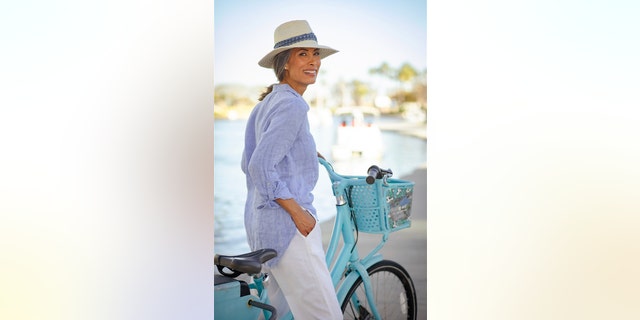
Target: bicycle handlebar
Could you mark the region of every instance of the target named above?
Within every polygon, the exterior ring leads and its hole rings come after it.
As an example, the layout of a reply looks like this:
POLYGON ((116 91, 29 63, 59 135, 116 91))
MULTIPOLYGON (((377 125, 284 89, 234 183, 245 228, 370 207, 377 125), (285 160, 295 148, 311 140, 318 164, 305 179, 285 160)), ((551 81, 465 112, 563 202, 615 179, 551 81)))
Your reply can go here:
POLYGON ((369 184, 373 184, 378 176, 380 170, 378 166, 374 165, 373 165, 368 169, 367 173, 368 172, 366 179, 366 182, 369 184))
MULTIPOLYGON (((373 184, 377 178, 378 179, 389 178, 393 176, 393 173, 391 169, 382 169, 375 165, 372 165, 367 171, 367 176, 365 179, 366 183, 373 184)), ((346 179, 357 178, 362 179, 362 176, 355 176, 341 175, 335 172, 331 164, 326 160, 322 158, 318 158, 321 165, 323 165, 327 171, 329 175, 332 182, 339 181, 346 179)))
POLYGON ((391 170, 392 169, 382 169, 375 165, 373 165, 367 170, 367 174, 366 181, 369 185, 374 183, 376 179, 381 179, 385 177, 391 177, 393 174, 391 170))

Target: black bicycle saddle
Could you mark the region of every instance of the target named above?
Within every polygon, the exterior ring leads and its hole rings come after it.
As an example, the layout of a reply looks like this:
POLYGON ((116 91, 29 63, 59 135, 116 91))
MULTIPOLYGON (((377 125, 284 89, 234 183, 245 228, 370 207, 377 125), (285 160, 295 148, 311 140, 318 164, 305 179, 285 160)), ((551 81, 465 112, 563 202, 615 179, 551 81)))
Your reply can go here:
POLYGON ((245 254, 231 256, 229 255, 220 255, 216 254, 214 257, 214 264, 217 266, 220 273, 226 276, 235 277, 243 273, 252 274, 258 274, 261 270, 263 263, 277 256, 277 252, 273 249, 261 249, 245 254), (225 267, 233 271, 233 273, 229 273, 223 270, 225 267))

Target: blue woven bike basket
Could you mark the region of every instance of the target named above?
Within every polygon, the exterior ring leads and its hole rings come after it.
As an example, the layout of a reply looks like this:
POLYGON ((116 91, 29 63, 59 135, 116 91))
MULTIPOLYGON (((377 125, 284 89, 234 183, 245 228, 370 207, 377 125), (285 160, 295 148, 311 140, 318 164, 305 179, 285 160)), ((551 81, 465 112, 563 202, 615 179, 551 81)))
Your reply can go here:
POLYGON ((355 217, 355 222, 359 231, 367 233, 383 233, 395 231, 410 227, 411 223, 410 219, 414 184, 413 182, 396 179, 388 179, 386 185, 380 180, 376 180, 375 184, 355 184, 350 187, 349 198, 350 198, 349 205, 351 210, 355 217))

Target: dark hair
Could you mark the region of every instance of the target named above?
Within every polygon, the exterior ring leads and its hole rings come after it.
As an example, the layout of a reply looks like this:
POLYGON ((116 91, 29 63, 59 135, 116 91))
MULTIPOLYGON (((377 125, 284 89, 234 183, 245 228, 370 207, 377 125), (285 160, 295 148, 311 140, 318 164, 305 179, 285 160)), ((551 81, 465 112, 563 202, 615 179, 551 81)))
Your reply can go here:
MULTIPOLYGON (((273 69, 276 76, 279 82, 284 81, 285 71, 285 66, 289 59, 290 55, 291 49, 289 49, 284 51, 277 54, 274 58, 273 69)), ((274 84, 272 84, 266 88, 266 91, 262 93, 258 99, 261 102, 268 94, 272 92, 274 84)))

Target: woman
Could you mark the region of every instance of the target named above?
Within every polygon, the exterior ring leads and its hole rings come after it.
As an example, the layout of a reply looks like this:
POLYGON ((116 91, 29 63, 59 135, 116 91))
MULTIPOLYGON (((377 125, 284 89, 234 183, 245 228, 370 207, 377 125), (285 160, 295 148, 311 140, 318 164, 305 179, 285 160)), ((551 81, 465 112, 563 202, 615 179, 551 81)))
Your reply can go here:
POLYGON ((323 58, 338 51, 319 44, 308 23, 302 20, 283 23, 274 32, 275 48, 258 62, 264 68, 273 68, 279 83, 269 86, 252 112, 247 123, 242 161, 242 169, 245 174, 248 194, 245 206, 245 227, 251 249, 274 248, 279 255, 267 263, 266 270, 271 276, 267 289, 272 303, 282 316, 290 309, 296 319, 343 319, 325 260, 321 234, 313 201, 312 191, 317 181, 319 169, 315 142, 310 132, 307 114, 309 107, 302 96, 308 85, 315 83, 323 58))

